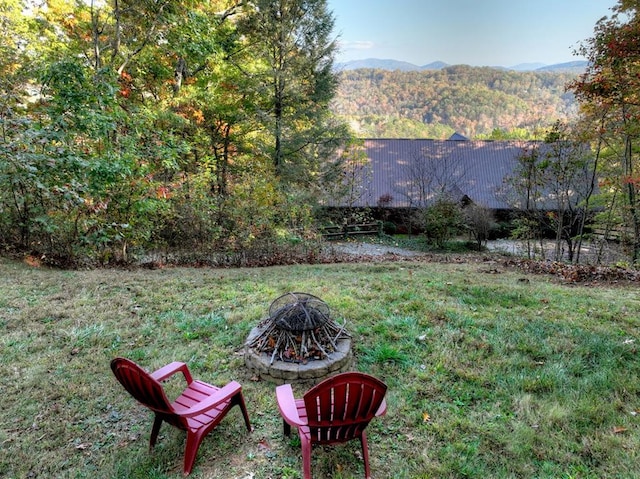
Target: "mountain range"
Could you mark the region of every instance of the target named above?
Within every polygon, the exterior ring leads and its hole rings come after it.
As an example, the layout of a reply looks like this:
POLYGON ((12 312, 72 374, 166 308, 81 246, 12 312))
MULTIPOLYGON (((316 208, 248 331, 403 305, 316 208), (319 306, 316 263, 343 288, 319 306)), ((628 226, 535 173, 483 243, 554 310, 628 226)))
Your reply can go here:
MULTIPOLYGON (((361 69, 373 69, 395 71, 418 71, 439 70, 453 65, 441 61, 437 61, 421 66, 407 62, 390 59, 382 59, 368 58, 370 59, 354 60, 336 64, 335 69, 339 71, 345 71, 361 69)), ((573 61, 564 63, 548 65, 541 63, 523 63, 509 67, 495 66, 490 66, 490 68, 502 70, 525 71, 539 71, 573 73, 583 73, 588 63, 587 61, 573 61)))

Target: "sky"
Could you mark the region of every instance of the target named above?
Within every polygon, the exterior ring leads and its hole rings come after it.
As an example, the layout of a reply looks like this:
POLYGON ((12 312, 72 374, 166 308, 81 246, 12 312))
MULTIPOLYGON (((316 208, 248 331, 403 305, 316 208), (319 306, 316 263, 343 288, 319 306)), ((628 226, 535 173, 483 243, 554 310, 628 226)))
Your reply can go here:
POLYGON ((540 63, 548 65, 585 59, 572 53, 579 44, 593 36, 595 24, 602 17, 611 15, 611 8, 617 4, 617 0, 327 0, 329 9, 333 11, 336 22, 334 33, 339 36, 340 51, 336 57, 337 62, 371 58, 400 60, 419 65, 440 61, 450 64, 466 64, 474 66, 497 66, 510 67, 525 63, 540 63))

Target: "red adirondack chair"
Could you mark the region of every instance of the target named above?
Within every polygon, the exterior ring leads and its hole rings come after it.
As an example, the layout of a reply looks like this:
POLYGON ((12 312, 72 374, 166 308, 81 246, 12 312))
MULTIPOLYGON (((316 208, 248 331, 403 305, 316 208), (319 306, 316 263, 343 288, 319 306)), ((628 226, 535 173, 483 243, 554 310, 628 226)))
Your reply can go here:
POLYGON ((155 416, 150 439, 150 450, 154 447, 163 421, 187 432, 184 462, 184 475, 190 474, 199 447, 204 437, 217 426, 231 408, 236 405, 240 406, 247 429, 251 432, 251 428, 240 384, 234 381, 221 388, 193 379, 187 365, 181 362, 173 362, 150 374, 132 361, 124 358, 116 358, 111 361, 111 368, 117 379, 136 400, 153 411, 155 416), (174 402, 169 401, 160 382, 179 372, 183 373, 187 386, 174 402))
POLYGON ((292 426, 297 427, 302 446, 303 466, 304 479, 311 479, 311 451, 313 444, 328 444, 341 443, 358 438, 361 443, 366 479, 370 478, 368 447, 365 429, 372 418, 386 414, 386 402, 384 398, 387 386, 376 378, 359 372, 347 372, 328 378, 315 386, 305 393, 302 399, 295 399, 290 383, 276 387, 277 404, 284 421, 284 433, 289 436, 292 426))

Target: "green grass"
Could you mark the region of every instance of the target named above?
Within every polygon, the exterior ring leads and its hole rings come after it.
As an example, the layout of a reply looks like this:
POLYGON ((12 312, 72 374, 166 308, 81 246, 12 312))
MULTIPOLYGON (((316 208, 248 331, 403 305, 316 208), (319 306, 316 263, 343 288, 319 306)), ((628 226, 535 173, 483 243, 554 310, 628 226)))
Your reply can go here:
MULTIPOLYGON (((530 276, 522 282, 522 272, 502 270, 500 274, 488 274, 496 265, 413 262, 312 265, 247 269, 189 269, 65 271, 32 268, 20 263, 0 259, 0 390, 3 403, 0 418, 0 477, 121 478, 181 478, 184 433, 164 425, 156 451, 147 452, 152 415, 126 395, 108 368, 113 356, 129 356, 150 371, 173 360, 187 361, 195 377, 218 384, 234 379, 242 383, 254 431, 247 435, 239 412, 234 410, 201 445, 192 478, 301 478, 300 442, 283 437, 272 384, 252 380, 253 374, 244 368, 241 349, 249 330, 266 315, 271 300, 288 291, 305 291, 323 298, 338 321, 346 320, 354 338, 355 368, 376 375, 388 384, 388 415, 371 423, 369 434, 371 465, 375 478, 640 478, 640 302, 637 285, 566 286, 547 276, 530 276)), ((313 449, 313 478, 359 478, 364 475, 357 444, 313 449)), ((297 395, 309 385, 294 385, 297 395)))

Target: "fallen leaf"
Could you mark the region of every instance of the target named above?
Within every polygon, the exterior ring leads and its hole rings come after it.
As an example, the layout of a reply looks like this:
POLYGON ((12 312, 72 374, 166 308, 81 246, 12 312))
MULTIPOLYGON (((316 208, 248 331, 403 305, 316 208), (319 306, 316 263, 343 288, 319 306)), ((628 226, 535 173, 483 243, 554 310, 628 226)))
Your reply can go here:
POLYGON ((614 427, 613 430, 614 434, 618 434, 623 433, 627 431, 627 428, 623 427, 614 427))
POLYGON ((24 258, 25 263, 30 266, 36 268, 41 267, 42 264, 40 259, 30 255, 29 255, 24 258))
POLYGON ((429 413, 425 412, 422 413, 423 422, 425 423, 429 422, 431 418, 430 417, 429 413))

